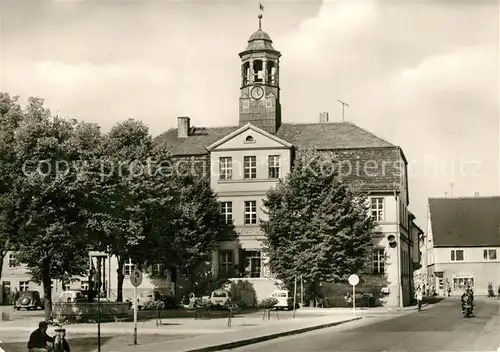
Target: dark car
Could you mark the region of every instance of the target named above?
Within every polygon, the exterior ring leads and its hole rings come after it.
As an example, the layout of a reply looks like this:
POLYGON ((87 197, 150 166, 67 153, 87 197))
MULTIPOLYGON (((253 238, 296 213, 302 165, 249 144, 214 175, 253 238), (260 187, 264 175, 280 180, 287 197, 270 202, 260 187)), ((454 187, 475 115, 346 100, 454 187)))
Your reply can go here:
POLYGON ((17 311, 23 308, 27 310, 31 310, 44 309, 44 305, 41 299, 38 291, 24 291, 19 293, 19 297, 15 303, 14 307, 17 311))

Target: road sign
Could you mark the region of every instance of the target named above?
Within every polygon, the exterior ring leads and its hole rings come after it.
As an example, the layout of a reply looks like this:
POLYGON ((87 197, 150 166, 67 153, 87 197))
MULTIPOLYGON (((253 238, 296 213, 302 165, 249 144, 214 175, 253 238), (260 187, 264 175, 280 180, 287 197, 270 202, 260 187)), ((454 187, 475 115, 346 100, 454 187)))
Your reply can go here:
POLYGON ((352 285, 353 294, 352 292, 353 311, 353 315, 356 316, 356 296, 355 287, 359 282, 359 277, 355 274, 353 274, 349 276, 348 281, 350 282, 348 283, 352 285))
POLYGON ((350 275, 348 279, 349 284, 353 285, 351 286, 356 286, 359 282, 359 277, 355 274, 351 275, 350 275))
POLYGON ((130 280, 133 286, 136 287, 140 286, 142 282, 143 278, 142 273, 141 271, 135 268, 131 271, 130 280))

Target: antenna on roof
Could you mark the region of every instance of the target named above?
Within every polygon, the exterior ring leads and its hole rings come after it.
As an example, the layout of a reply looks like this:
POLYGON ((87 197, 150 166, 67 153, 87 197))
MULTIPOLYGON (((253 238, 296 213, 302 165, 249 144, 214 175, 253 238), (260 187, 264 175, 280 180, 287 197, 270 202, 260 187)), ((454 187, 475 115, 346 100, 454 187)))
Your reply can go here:
POLYGON ((349 107, 350 106, 346 103, 340 100, 337 101, 340 102, 342 105, 342 122, 344 122, 344 110, 345 106, 349 107))

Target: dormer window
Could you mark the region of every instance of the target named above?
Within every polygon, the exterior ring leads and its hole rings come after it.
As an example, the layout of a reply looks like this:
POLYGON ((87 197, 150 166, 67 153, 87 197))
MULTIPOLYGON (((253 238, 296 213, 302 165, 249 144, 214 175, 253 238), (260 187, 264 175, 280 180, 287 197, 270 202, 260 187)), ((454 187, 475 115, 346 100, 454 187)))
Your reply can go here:
POLYGON ((255 141, 253 137, 249 135, 249 136, 246 137, 245 142, 246 143, 254 143, 255 141))

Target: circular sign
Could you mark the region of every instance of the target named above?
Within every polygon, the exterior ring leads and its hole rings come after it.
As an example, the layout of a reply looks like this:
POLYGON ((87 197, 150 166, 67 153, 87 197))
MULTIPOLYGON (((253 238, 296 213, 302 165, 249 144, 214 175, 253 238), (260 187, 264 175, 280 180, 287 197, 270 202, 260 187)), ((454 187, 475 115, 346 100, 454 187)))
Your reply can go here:
POLYGON ((136 287, 140 286, 140 285, 142 282, 143 277, 142 276, 142 272, 139 270, 134 268, 131 273, 130 276, 130 280, 133 286, 136 287))
POLYGON ((353 285, 351 286, 356 286, 359 282, 359 277, 355 274, 351 275, 350 275, 348 279, 349 284, 353 285))

